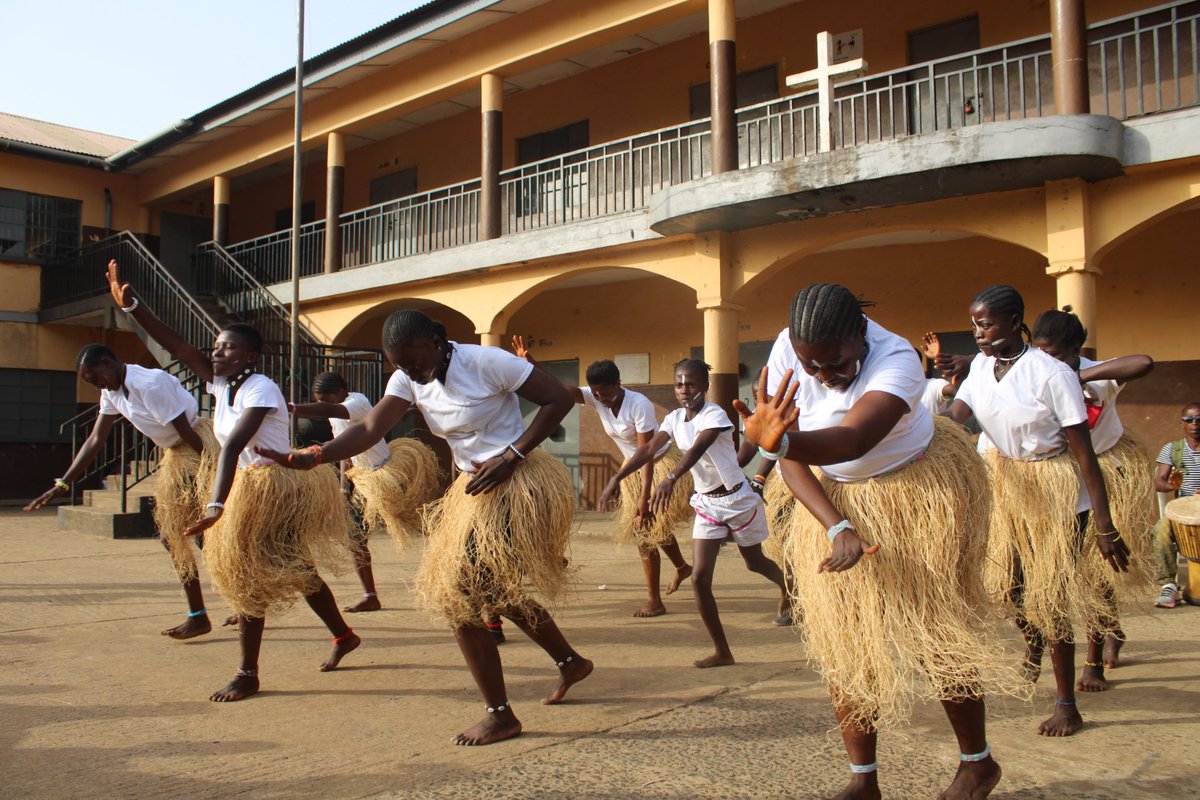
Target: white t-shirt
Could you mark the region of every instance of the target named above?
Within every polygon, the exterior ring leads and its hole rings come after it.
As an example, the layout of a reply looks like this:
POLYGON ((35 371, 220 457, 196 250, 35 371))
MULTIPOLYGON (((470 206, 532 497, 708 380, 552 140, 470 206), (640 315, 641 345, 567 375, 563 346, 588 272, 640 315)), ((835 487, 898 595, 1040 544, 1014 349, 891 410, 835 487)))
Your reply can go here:
MULTIPOLYGON (((624 388, 624 396, 618 414, 614 415, 612 411, 597 400, 588 386, 579 387, 585 402, 597 411, 603 428, 621 451, 624 459, 628 461, 637 449, 637 433, 655 434, 658 429, 653 403, 646 396, 624 388)), ((669 442, 654 455, 656 459, 669 449, 669 442)))
POLYGON ((103 415, 120 415, 129 421, 136 429, 152 439, 158 447, 170 448, 182 440, 171 422, 185 413, 188 424, 194 427, 198 416, 198 406, 195 399, 176 378, 160 369, 149 369, 133 364, 126 364, 124 388, 115 390, 102 389, 99 412, 103 415))
MULTIPOLYGON (((970 407, 991 443, 1003 456, 1015 459, 1034 459, 1051 456, 1063 450, 1068 445, 1064 427, 1086 422, 1087 417, 1078 375, 1063 363, 1035 348, 1029 348, 998 382, 994 375, 995 358, 978 354, 972 362, 969 373, 955 397, 970 407)), ((1092 505, 1081 480, 1076 512, 1088 511, 1092 505)))
POLYGON ((798 425, 799 431, 812 431, 839 426, 853 406, 868 392, 884 392, 900 398, 909 409, 886 436, 875 447, 858 459, 819 467, 831 479, 843 482, 861 481, 881 474, 907 463, 926 449, 932 440, 934 428, 932 417, 921 401, 925 385, 924 373, 919 358, 908 342, 868 319, 866 332, 868 353, 855 380, 843 391, 828 389, 816 378, 800 370, 796 379, 800 384, 794 399, 799 412, 798 425))
MULTIPOLYGON (((339 435, 352 426, 362 421, 373 406, 365 395, 355 392, 349 392, 346 399, 342 404, 347 410, 350 418, 344 419, 330 416, 329 420, 332 431, 335 436, 339 435)), ((366 451, 351 458, 355 467, 369 470, 377 468, 388 460, 390 453, 387 443, 382 438, 366 451)))
POLYGON ((745 475, 738 463, 737 452, 733 445, 732 433, 733 425, 725 411, 714 403, 707 402, 690 421, 686 419, 687 410, 681 407, 667 414, 660 429, 669 435, 680 450, 685 452, 693 446, 699 432, 710 429, 723 429, 716 440, 705 452, 691 469, 695 490, 701 493, 713 491, 722 487, 733 488, 745 481, 745 475))
MULTIPOLYGON (((804 374, 790 339, 790 329, 785 327, 777 336, 772 346, 767 363, 768 376, 766 389, 767 395, 771 397, 775 396, 779 383, 788 369, 793 371, 792 381, 798 381, 804 374)), ((756 384, 758 376, 755 376, 756 384)))
POLYGON ((217 376, 214 381, 206 384, 206 391, 214 397, 213 427, 215 436, 223 447, 246 409, 264 407, 270 409, 255 434, 239 455, 238 469, 254 466, 272 466, 275 462, 254 452, 255 445, 280 452, 290 451, 289 416, 285 399, 278 386, 268 377, 257 373, 247 378, 237 391, 232 406, 228 403, 227 378, 217 376))
MULTIPOLYGON (((1124 433, 1124 429, 1116 408, 1116 398, 1124 387, 1120 382, 1113 380, 1088 381, 1087 386, 1094 393, 1101 405, 1101 412, 1091 432, 1093 448, 1097 454, 1105 452, 1117 444, 1124 433)), ((1105 362, 1093 360, 1080 356, 1080 370, 1096 366, 1105 362)))
POLYGON ((499 454, 522 435, 525 429, 516 392, 525 382, 533 370, 532 364, 502 349, 450 342, 454 349, 444 382, 436 380, 424 385, 415 383, 401 370, 397 369, 390 378, 385 393, 410 402, 422 413, 431 432, 448 442, 456 465, 463 472, 475 472, 474 462, 482 462, 499 454))
POLYGON ((943 395, 943 389, 950 384, 946 379, 938 378, 926 379, 921 401, 922 405, 928 410, 931 415, 939 415, 948 409, 954 398, 943 395))

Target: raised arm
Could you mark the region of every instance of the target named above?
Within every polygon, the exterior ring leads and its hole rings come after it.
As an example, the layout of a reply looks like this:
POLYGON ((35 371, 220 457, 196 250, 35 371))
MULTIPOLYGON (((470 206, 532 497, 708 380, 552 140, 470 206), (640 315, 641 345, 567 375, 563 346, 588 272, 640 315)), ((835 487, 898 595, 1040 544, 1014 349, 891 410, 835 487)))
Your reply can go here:
POLYGON ((1153 370, 1154 362, 1149 355, 1140 354, 1118 357, 1080 371, 1080 379, 1085 382, 1105 380, 1114 380, 1121 384, 1144 377, 1153 370))
MULTIPOLYGON (((514 335, 512 338, 512 343, 514 354, 530 363, 536 368, 544 371, 544 368, 535 359, 528 348, 522 335, 514 335)), ((571 396, 574 403, 580 405, 585 404, 585 399, 579 386, 563 383, 563 385, 571 396)))
MULTIPOLYGON (((74 481, 93 460, 100 451, 116 422, 120 419, 119 415, 98 414, 90 435, 84 441, 72 462, 59 480, 69 484, 74 481)), ((38 510, 54 499, 65 495, 70 490, 57 484, 23 507, 24 512, 38 510)))
POLYGON ((112 297, 122 310, 132 307, 132 311, 127 312, 146 332, 152 338, 163 347, 176 359, 181 361, 201 380, 208 382, 214 380, 210 355, 200 350, 186 341, 162 322, 143 304, 139 301, 129 283, 121 283, 117 261, 110 259, 106 275, 112 297))

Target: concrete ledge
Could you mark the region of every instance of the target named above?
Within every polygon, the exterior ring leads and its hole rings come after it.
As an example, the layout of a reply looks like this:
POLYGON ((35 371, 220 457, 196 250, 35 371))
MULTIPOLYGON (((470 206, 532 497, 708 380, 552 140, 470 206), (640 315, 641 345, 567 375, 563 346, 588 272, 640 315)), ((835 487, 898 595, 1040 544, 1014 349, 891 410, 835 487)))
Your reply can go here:
POLYGON ((1121 162, 1126 166, 1130 166, 1200 156, 1200 108, 1195 107, 1126 121, 1121 162))
POLYGON ((950 197, 1040 186, 1047 181, 1075 177, 1096 181, 1122 174, 1122 123, 1110 117, 1082 115, 990 123, 862 146, 715 176, 673 187, 653 195, 650 208, 650 227, 663 236, 712 230, 740 230, 793 219, 804 219, 877 207, 925 202, 950 197))
POLYGON ((157 533, 151 514, 144 511, 140 512, 122 513, 84 506, 59 506, 58 511, 58 525, 60 529, 69 530, 115 539, 153 538, 157 533))

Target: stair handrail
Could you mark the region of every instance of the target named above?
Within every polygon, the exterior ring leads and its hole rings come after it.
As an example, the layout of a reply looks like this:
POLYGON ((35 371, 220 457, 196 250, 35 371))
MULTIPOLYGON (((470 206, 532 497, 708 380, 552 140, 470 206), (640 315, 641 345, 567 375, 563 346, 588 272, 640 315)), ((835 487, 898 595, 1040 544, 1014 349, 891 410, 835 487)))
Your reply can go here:
MULTIPOLYGON (((272 325, 259 330, 265 340, 290 340, 291 312, 248 270, 223 246, 215 241, 208 241, 197 246, 198 255, 203 259, 199 277, 200 285, 211 289, 215 297, 234 314, 243 318, 248 314, 267 312, 272 325), (228 289, 224 283, 219 283, 214 279, 224 277, 214 273, 217 268, 223 269, 235 278, 236 291, 228 289), (247 298, 257 302, 244 302, 247 298), (208 271, 204 269, 205 262, 209 267, 208 271)), ((301 339, 312 345, 322 345, 321 341, 301 323, 297 327, 301 339)))

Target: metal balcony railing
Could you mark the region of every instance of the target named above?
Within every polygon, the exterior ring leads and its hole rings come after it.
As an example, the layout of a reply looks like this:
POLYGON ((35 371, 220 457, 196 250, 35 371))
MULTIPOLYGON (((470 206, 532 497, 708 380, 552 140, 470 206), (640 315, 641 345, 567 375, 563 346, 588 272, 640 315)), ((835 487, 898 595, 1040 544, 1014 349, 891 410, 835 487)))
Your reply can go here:
MULTIPOLYGON (((291 228, 227 246, 228 254, 239 263, 262 284, 268 285, 291 280, 291 228)), ((299 245, 300 254, 299 269, 301 276, 315 275, 323 272, 325 240, 325 223, 323 219, 301 225, 299 245)))
MULTIPOLYGON (((835 150, 994 121, 1034 118, 1054 113, 1049 34, 882 72, 840 85, 835 89, 831 137, 835 150)), ((709 120, 702 119, 594 146, 501 172, 502 232, 508 234, 556 226, 646 208, 653 192, 712 174, 709 120)), ((1199 1, 1167 4, 1088 27, 1091 112, 1126 119, 1200 104, 1199 1)), ((342 215, 343 267, 364 266, 474 242, 478 234, 478 179, 342 215)), ((803 92, 738 110, 739 166, 746 168, 816 154, 820 121, 816 92, 803 92)), ((265 284, 289 279, 290 269, 262 266, 288 262, 274 255, 286 230, 228 248, 265 284)), ((320 250, 314 260, 304 256, 305 275, 319 271, 320 250)), ((317 242, 316 223, 309 223, 305 235, 317 242)))

